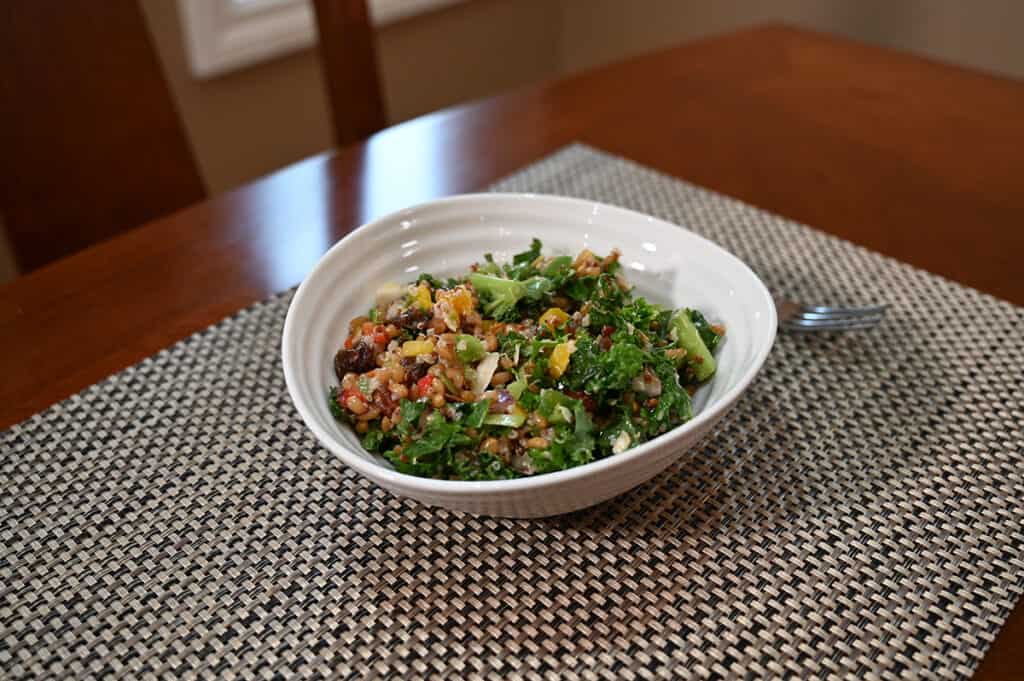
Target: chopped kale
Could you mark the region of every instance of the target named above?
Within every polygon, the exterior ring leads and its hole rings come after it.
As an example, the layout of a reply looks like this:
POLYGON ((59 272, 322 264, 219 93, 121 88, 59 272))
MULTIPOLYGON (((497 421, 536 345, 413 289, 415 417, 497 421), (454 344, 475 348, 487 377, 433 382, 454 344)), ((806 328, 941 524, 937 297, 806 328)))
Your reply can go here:
POLYGON ((399 434, 404 437, 413 434, 419 427, 419 423, 420 417, 426 408, 426 402, 414 402, 407 399, 403 399, 400 404, 400 419, 395 427, 399 434))
POLYGON ((462 420, 463 425, 470 428, 480 428, 483 424, 484 420, 488 413, 490 402, 489 400, 481 400, 481 401, 473 403, 462 420))
POLYGON ((378 428, 371 429, 363 437, 362 444, 368 451, 375 452, 379 452, 385 439, 384 433, 378 428))
POLYGON ((541 256, 542 244, 539 239, 532 239, 530 248, 526 251, 514 255, 511 264, 505 268, 506 273, 510 279, 524 280, 537 270, 532 264, 541 256))
POLYGON ((443 282, 432 275, 424 272, 420 274, 415 283, 425 283, 436 290, 445 287, 443 282))
POLYGON ((338 401, 339 395, 339 391, 338 387, 331 387, 328 393, 327 400, 330 411, 333 417, 338 420, 342 420, 344 417, 344 412, 338 401))
MULTIPOLYGON (((415 282, 422 288, 398 301, 402 308, 386 321, 399 329, 380 341, 381 325, 364 334, 362 325, 354 325, 344 346, 367 355, 366 369, 339 372, 348 389, 331 388, 326 398, 333 417, 357 427, 366 450, 383 455, 401 473, 450 480, 499 480, 562 470, 621 453, 693 418, 692 391, 712 376, 723 329, 710 323, 699 310, 665 309, 631 293, 615 257, 603 258, 585 250, 576 259, 570 256, 544 257, 540 240, 536 240, 502 266, 489 253, 463 277, 442 280, 424 272, 415 282), (472 287, 468 303, 463 289, 452 291, 459 285, 472 287), (453 301, 447 306, 433 306, 442 299, 453 301)), ((380 324, 385 308, 372 307, 367 318, 380 324)))
POLYGON ((700 337, 706 347, 711 353, 715 352, 722 337, 713 330, 702 313, 696 310, 688 310, 688 314, 700 337))

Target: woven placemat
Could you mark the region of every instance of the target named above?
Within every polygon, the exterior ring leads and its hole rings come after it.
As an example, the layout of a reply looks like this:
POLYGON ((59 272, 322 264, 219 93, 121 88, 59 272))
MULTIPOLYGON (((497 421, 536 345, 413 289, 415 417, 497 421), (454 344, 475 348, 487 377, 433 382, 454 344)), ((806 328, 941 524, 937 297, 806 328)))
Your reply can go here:
POLYGON ((775 290, 795 298, 831 303, 891 301, 887 323, 869 332, 821 335, 781 334, 763 372, 733 412, 705 443, 652 482, 591 510, 538 522, 476 518, 397 499, 345 468, 308 434, 286 395, 278 346, 290 292, 255 305, 6 431, 0 438, 0 665, 6 677, 99 675, 248 678, 425 676, 626 679, 693 675, 927 677, 970 676, 1024 588, 1024 434, 1024 310, 764 212, 586 147, 573 145, 494 187, 587 197, 643 211, 699 231, 743 258, 775 290))

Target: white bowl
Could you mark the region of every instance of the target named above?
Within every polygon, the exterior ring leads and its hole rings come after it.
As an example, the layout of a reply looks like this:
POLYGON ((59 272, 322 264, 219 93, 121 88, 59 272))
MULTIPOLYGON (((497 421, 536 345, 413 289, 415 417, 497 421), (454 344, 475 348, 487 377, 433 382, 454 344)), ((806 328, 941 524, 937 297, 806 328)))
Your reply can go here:
POLYGON ((302 417, 319 441, 349 466, 391 492, 433 505, 480 514, 515 517, 549 516, 588 507, 622 493, 656 475, 700 440, 737 400, 762 365, 776 336, 776 312, 768 289, 742 261, 711 242, 679 226, 625 209, 583 200, 531 194, 482 194, 458 196, 418 205, 368 223, 348 235, 327 252, 295 293, 285 322, 282 345, 283 365, 289 393, 302 417), (717 354, 718 372, 694 399, 695 417, 684 425, 626 452, 564 471, 511 480, 481 482, 436 480, 397 473, 386 460, 363 450, 354 431, 332 418, 326 399, 329 387, 338 383, 333 370, 333 356, 347 334, 349 320, 369 310, 377 285, 387 281, 411 281, 424 271, 443 277, 463 273, 487 251, 500 261, 527 247, 533 236, 543 240, 545 254, 575 254, 585 246, 600 254, 619 248, 626 274, 640 295, 668 306, 699 308, 712 322, 724 324, 728 332, 717 354))

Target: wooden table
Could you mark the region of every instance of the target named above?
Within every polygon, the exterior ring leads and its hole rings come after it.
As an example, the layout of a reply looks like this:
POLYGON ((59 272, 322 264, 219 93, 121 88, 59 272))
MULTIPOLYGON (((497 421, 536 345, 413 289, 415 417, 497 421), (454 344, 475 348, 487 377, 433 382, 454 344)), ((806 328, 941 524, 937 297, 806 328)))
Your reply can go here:
MULTIPOLYGON (((1024 297, 1024 84, 791 28, 763 27, 703 41, 417 119, 381 132, 364 143, 307 160, 227 194, 151 223, 0 288, 0 425, 6 427, 250 303, 298 283, 325 250, 355 225, 412 203, 444 195, 475 190, 569 142, 582 141, 803 222, 1019 304, 1024 297)), ((1019 605, 976 675, 980 678, 1010 678, 1024 669, 1024 609, 1019 605)))

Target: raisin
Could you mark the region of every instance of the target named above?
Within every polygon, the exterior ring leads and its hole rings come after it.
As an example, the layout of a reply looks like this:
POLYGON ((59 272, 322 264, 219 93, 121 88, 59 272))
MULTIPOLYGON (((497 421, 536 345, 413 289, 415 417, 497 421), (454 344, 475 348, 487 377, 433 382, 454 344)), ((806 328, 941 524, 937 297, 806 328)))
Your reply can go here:
POLYGON ((335 372, 339 379, 343 379, 346 373, 363 373, 373 370, 376 366, 374 355, 374 345, 365 343, 359 343, 350 349, 341 348, 337 353, 334 362, 335 372))

